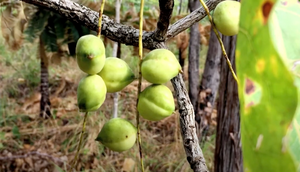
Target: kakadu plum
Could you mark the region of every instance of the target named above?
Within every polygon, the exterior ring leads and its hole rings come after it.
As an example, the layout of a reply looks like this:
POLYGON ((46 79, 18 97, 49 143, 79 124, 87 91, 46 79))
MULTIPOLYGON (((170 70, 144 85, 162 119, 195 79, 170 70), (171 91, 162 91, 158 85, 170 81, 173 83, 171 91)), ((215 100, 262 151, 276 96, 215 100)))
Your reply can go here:
POLYGON ((217 29, 224 35, 228 36, 232 36, 238 34, 239 27, 240 9, 240 2, 237 1, 227 0, 219 3, 215 9, 213 15, 213 21, 217 29))
POLYGON ((98 75, 87 75, 87 76, 81 79, 78 86, 77 91, 77 101, 79 109, 79 111, 83 112, 96 111, 103 103, 106 97, 106 93, 107 91, 106 86, 102 78, 98 75))
POLYGON ((102 69, 104 65, 105 61, 105 48, 103 43, 101 39, 96 36, 92 35, 86 35, 81 37, 80 37, 77 43, 76 48, 76 55, 77 63, 80 69, 84 72, 88 74, 95 74, 99 73, 102 69))
POLYGON ((165 83, 177 75, 181 71, 181 67, 177 59, 174 54, 170 51, 166 49, 155 49, 148 53, 142 61, 141 70, 142 75, 144 79, 151 83, 157 84, 161 84, 165 83))
POLYGON ((109 57, 107 58, 106 59, 105 64, 103 68, 99 74, 103 79, 105 83, 107 88, 107 92, 111 93, 120 91, 134 80, 135 78, 134 74, 128 65, 124 60, 114 57, 109 57))
POLYGON ((104 145, 110 149, 114 151, 120 152, 125 151, 131 148, 135 143, 137 135, 137 130, 135 126, 133 124, 126 120, 121 118, 112 118, 114 119, 110 119, 107 123, 105 123, 98 136, 96 140, 101 142, 104 145))
POLYGON ((138 102, 138 111, 140 115, 144 118, 148 120, 154 121, 158 121, 163 119, 171 115, 172 115, 173 111, 175 111, 175 105, 173 95, 170 89, 164 85, 158 84, 152 84, 142 91, 140 94, 138 102))

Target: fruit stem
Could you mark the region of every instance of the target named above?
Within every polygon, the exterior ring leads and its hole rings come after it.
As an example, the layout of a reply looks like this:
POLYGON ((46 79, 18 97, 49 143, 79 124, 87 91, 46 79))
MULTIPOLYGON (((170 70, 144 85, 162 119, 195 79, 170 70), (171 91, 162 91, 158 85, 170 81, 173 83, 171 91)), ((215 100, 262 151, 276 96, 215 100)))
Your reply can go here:
POLYGON ((102 19, 103 9, 104 11, 105 0, 102 0, 100 9, 99 14, 99 16, 98 29, 97 35, 100 39, 101 33, 102 19))
POLYGON ((77 149, 77 150, 74 160, 72 164, 72 168, 70 169, 72 169, 77 166, 78 161, 77 161, 81 146, 83 138, 83 135, 85 131, 86 124, 86 120, 89 112, 86 112, 85 114, 83 123, 81 132, 80 137, 79 143, 77 149))
POLYGON ((142 172, 144 172, 143 155, 141 145, 140 125, 140 120, 139 122, 140 117, 139 113, 137 109, 138 102, 141 91, 141 84, 142 80, 141 67, 143 55, 143 46, 142 42, 143 30, 143 16, 144 0, 141 0, 140 7, 139 25, 139 64, 138 68, 139 72, 138 81, 138 89, 136 107, 136 113, 137 131, 137 140, 139 149, 140 159, 141 166, 142 172))
POLYGON ((230 61, 227 55, 224 45, 218 32, 217 29, 216 29, 211 16, 208 8, 204 2, 203 0, 199 0, 202 5, 204 8, 210 21, 214 31, 220 44, 222 51, 227 63, 232 74, 234 78, 238 85, 238 79, 233 69, 230 61))

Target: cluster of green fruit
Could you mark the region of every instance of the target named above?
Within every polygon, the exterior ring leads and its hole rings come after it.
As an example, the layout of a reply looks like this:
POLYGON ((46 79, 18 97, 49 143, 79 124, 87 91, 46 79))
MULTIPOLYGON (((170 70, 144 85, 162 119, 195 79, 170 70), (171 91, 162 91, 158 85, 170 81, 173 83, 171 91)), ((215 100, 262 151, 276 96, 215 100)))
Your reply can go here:
MULTIPOLYGON (((76 55, 77 63, 80 69, 88 75, 80 80, 77 90, 77 100, 79 111, 86 112, 97 111, 104 102, 107 92, 111 93, 120 91, 134 80, 135 78, 134 74, 125 61, 115 57, 110 57, 106 58, 104 45, 101 39, 93 35, 84 35, 78 41, 76 47, 76 55)), ((114 118, 105 123, 100 132, 96 140, 100 142, 112 150, 117 151, 123 151, 132 147, 135 143, 137 130, 129 121, 119 118, 114 118)))
POLYGON ((239 28, 240 8, 240 2, 231 0, 227 0, 220 2, 216 7, 213 14, 213 21, 217 29, 224 35, 228 36, 232 36, 238 34, 239 28))
MULTIPOLYGON (((111 93, 120 91, 135 79, 134 73, 132 71, 125 61, 115 57, 110 57, 106 58, 104 45, 101 39, 93 35, 87 35, 81 37, 78 41, 76 47, 76 57, 79 68, 88 75, 80 80, 77 91, 77 99, 79 111, 84 112, 96 111, 103 103, 106 97, 107 92, 111 93)), ((171 115, 175 109, 174 99, 171 90, 167 87, 162 85, 177 75, 181 69, 180 65, 174 54, 168 50, 164 49, 157 49, 152 51, 143 59, 141 69, 142 76, 148 81, 154 83, 142 91, 139 96, 138 107, 138 111, 143 118, 154 121, 157 121, 171 115)), ((120 118, 113 118, 104 124, 96 140, 101 142, 105 146, 114 151, 121 152, 130 149, 135 143, 137 135, 137 130, 135 126, 127 120, 120 118)))
POLYGON ((175 105, 173 95, 171 91, 166 85, 162 85, 177 75, 181 71, 181 67, 177 59, 174 54, 170 51, 166 49, 156 49, 148 53, 142 61, 141 68, 141 73, 144 79, 153 84, 146 88, 140 93, 138 103, 138 110, 140 115, 144 118, 148 120, 154 121, 158 121, 163 119, 171 115, 175 109, 175 105))

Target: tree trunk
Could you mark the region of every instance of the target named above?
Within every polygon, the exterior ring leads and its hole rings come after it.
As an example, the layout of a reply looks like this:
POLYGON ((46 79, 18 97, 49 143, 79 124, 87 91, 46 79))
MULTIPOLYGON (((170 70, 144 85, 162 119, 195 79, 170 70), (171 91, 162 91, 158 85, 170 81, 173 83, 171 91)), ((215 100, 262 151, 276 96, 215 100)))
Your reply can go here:
POLYGON ((211 116, 212 110, 214 109, 214 105, 219 86, 220 80, 220 61, 222 57, 222 51, 216 35, 213 30, 213 27, 211 27, 209 46, 209 47, 205 64, 205 66, 200 85, 199 90, 195 116, 196 118, 196 122, 198 123, 199 127, 197 131, 198 132, 199 140, 201 141, 202 140, 202 136, 209 127, 212 121, 211 116))
MULTIPOLYGON (((199 26, 198 21, 197 23, 193 24, 190 29, 190 37, 189 48, 188 67, 188 71, 189 87, 188 92, 189 90, 189 96, 194 109, 195 111, 196 107, 196 104, 198 95, 199 77, 199 61, 200 43, 200 39, 199 26)), ((200 3, 199 0, 189 0, 189 4, 190 12, 192 12, 200 7, 200 3)))
MULTIPOLYGON (((215 172, 243 172, 242 156, 241 143, 240 122, 239 101, 237 84, 233 77, 231 73, 224 57, 221 57, 221 78, 219 92, 218 112, 217 123, 217 135, 216 139, 215 160, 215 172)), ((236 36, 231 37, 223 36, 223 42, 227 53, 232 65, 235 71, 235 56, 236 36)))
POLYGON ((41 73, 40 78, 41 76, 40 91, 41 95, 40 104, 40 116, 44 118, 47 118, 51 116, 51 105, 49 97, 49 88, 48 75, 49 77, 48 70, 48 59, 46 55, 45 50, 44 44, 41 37, 39 39, 39 49, 41 73))

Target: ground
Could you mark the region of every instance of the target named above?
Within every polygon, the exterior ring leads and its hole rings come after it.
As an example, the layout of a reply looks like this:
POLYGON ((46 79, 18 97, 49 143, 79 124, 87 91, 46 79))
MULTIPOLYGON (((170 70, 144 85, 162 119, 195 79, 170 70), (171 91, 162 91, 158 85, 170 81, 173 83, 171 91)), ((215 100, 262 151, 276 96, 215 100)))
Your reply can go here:
MULTIPOLYGON (((39 117, 39 86, 40 78, 39 59, 35 57, 37 48, 29 44, 24 44, 21 49, 16 52, 9 52, 3 42, 0 46, 0 83, 0 165, 0 171, 66 171, 74 158, 79 140, 79 136, 82 128, 83 114, 78 112, 76 96, 77 85, 84 73, 80 71, 73 57, 66 57, 57 64, 52 63, 49 69, 49 79, 53 117, 46 120, 39 117)), ((153 122, 141 119, 141 132, 145 171, 162 172, 170 171, 187 172, 191 171, 184 152, 178 119, 179 114, 177 109, 173 115, 159 122, 153 122)), ((95 140, 103 124, 111 118, 113 106, 113 94, 107 94, 106 100, 99 110, 89 114, 87 126, 77 168, 78 171, 140 171, 140 165, 138 149, 137 145, 122 154, 111 151, 95 140)), ((136 115, 137 79, 119 93, 119 117, 127 119, 136 125, 136 115)), ((204 144, 203 149, 207 162, 207 166, 211 169, 213 165, 214 135, 208 137, 208 141, 204 144)), ((123 58, 131 67, 136 74, 137 58, 132 56, 133 47, 122 46, 123 58)), ((143 81, 142 87, 145 88, 149 83, 143 81)), ((202 54, 203 58, 207 48, 203 48, 202 54)), ((165 84, 172 90, 171 82, 165 84)), ((201 73, 203 70, 204 60, 202 58, 201 73)), ((176 45, 170 45, 171 49, 176 45)))

